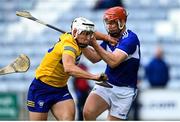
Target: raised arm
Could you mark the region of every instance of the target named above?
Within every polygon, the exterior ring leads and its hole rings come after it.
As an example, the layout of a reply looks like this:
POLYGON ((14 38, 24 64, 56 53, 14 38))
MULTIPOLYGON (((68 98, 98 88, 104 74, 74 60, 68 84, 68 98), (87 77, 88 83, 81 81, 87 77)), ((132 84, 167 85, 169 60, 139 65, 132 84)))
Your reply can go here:
POLYGON ((115 45, 117 44, 118 40, 119 39, 109 36, 111 35, 104 34, 100 32, 96 31, 94 34, 94 36, 95 36, 97 40, 103 40, 110 43, 110 44, 115 45))
MULTIPOLYGON (((82 51, 86 58, 90 60, 92 63, 96 63, 100 61, 101 59, 101 58, 97 52, 92 48, 90 47, 86 47, 88 48, 84 48, 82 51)), ((113 45, 117 44, 118 39, 112 37, 106 34, 104 34, 100 32, 96 31, 94 34, 95 38, 98 40, 103 40, 112 44, 113 45)))
POLYGON ((96 63, 100 61, 101 59, 101 58, 97 53, 92 47, 87 47, 83 49, 82 50, 82 51, 85 57, 91 61, 92 63, 96 63))
POLYGON ((96 41, 96 40, 95 36, 92 40, 92 45, 93 47, 102 59, 103 60, 112 68, 115 68, 117 66, 127 58, 128 56, 126 53, 118 49, 114 49, 116 50, 112 52, 109 52, 105 50, 100 46, 99 45, 96 41))

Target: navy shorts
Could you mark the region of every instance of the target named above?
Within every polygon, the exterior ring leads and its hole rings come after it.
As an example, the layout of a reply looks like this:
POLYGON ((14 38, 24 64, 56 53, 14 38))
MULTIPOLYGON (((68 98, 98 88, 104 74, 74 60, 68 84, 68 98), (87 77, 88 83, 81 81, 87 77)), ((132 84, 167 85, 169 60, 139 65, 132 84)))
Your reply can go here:
POLYGON ((67 86, 58 88, 56 87, 51 86, 46 84, 39 80, 35 79, 34 79, 31 84, 29 88, 27 100, 27 106, 29 111, 36 112, 48 112, 54 104, 58 103, 57 102, 69 99, 73 99, 69 91, 67 86))

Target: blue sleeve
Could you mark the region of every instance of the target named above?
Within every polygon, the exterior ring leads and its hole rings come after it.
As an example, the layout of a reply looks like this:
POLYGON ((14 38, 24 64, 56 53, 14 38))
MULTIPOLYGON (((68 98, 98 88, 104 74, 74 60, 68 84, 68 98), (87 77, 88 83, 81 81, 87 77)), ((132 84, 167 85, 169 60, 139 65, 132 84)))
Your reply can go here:
POLYGON ((136 49, 137 45, 137 41, 135 37, 128 37, 121 40, 121 42, 117 45, 117 49, 118 48, 124 51, 129 55, 129 54, 133 54, 136 49))

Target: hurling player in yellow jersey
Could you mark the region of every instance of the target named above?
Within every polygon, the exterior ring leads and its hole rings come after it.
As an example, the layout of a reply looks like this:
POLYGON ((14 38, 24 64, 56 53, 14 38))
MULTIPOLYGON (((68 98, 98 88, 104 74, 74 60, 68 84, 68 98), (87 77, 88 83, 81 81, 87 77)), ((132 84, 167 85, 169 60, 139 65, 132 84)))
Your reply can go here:
MULTIPOLYGON (((60 41, 55 44, 53 48, 49 49, 36 71, 34 80, 32 82, 29 88, 27 100, 27 104, 29 112, 29 120, 47 120, 49 109, 57 120, 75 120, 75 104, 67 86, 67 82, 70 75, 71 76, 100 81, 102 80, 101 74, 92 74, 79 68, 77 65, 80 59, 82 53, 81 50, 88 45, 94 34, 98 38, 107 38, 103 40, 108 40, 107 35, 104 35, 98 32, 94 33, 94 23, 87 19, 82 17, 74 19, 72 23, 71 29, 71 33, 65 33, 60 36, 60 41)), ((106 74, 103 78, 103 80, 107 80, 106 74)))

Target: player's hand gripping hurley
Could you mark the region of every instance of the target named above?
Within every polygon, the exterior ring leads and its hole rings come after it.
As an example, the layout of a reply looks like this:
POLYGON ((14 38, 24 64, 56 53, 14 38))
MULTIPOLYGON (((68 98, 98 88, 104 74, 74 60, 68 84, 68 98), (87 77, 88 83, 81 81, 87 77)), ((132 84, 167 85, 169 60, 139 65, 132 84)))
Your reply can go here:
POLYGON ((29 56, 24 55, 26 54, 22 54, 20 55, 11 63, 5 67, 4 68, 0 68, 0 75, 3 75, 13 73, 25 72, 29 69, 30 65, 30 61, 28 57, 29 56))
POLYGON ((102 73, 99 78, 98 81, 95 82, 96 84, 101 86, 109 88, 113 88, 114 87, 107 82, 108 79, 106 74, 102 73))

